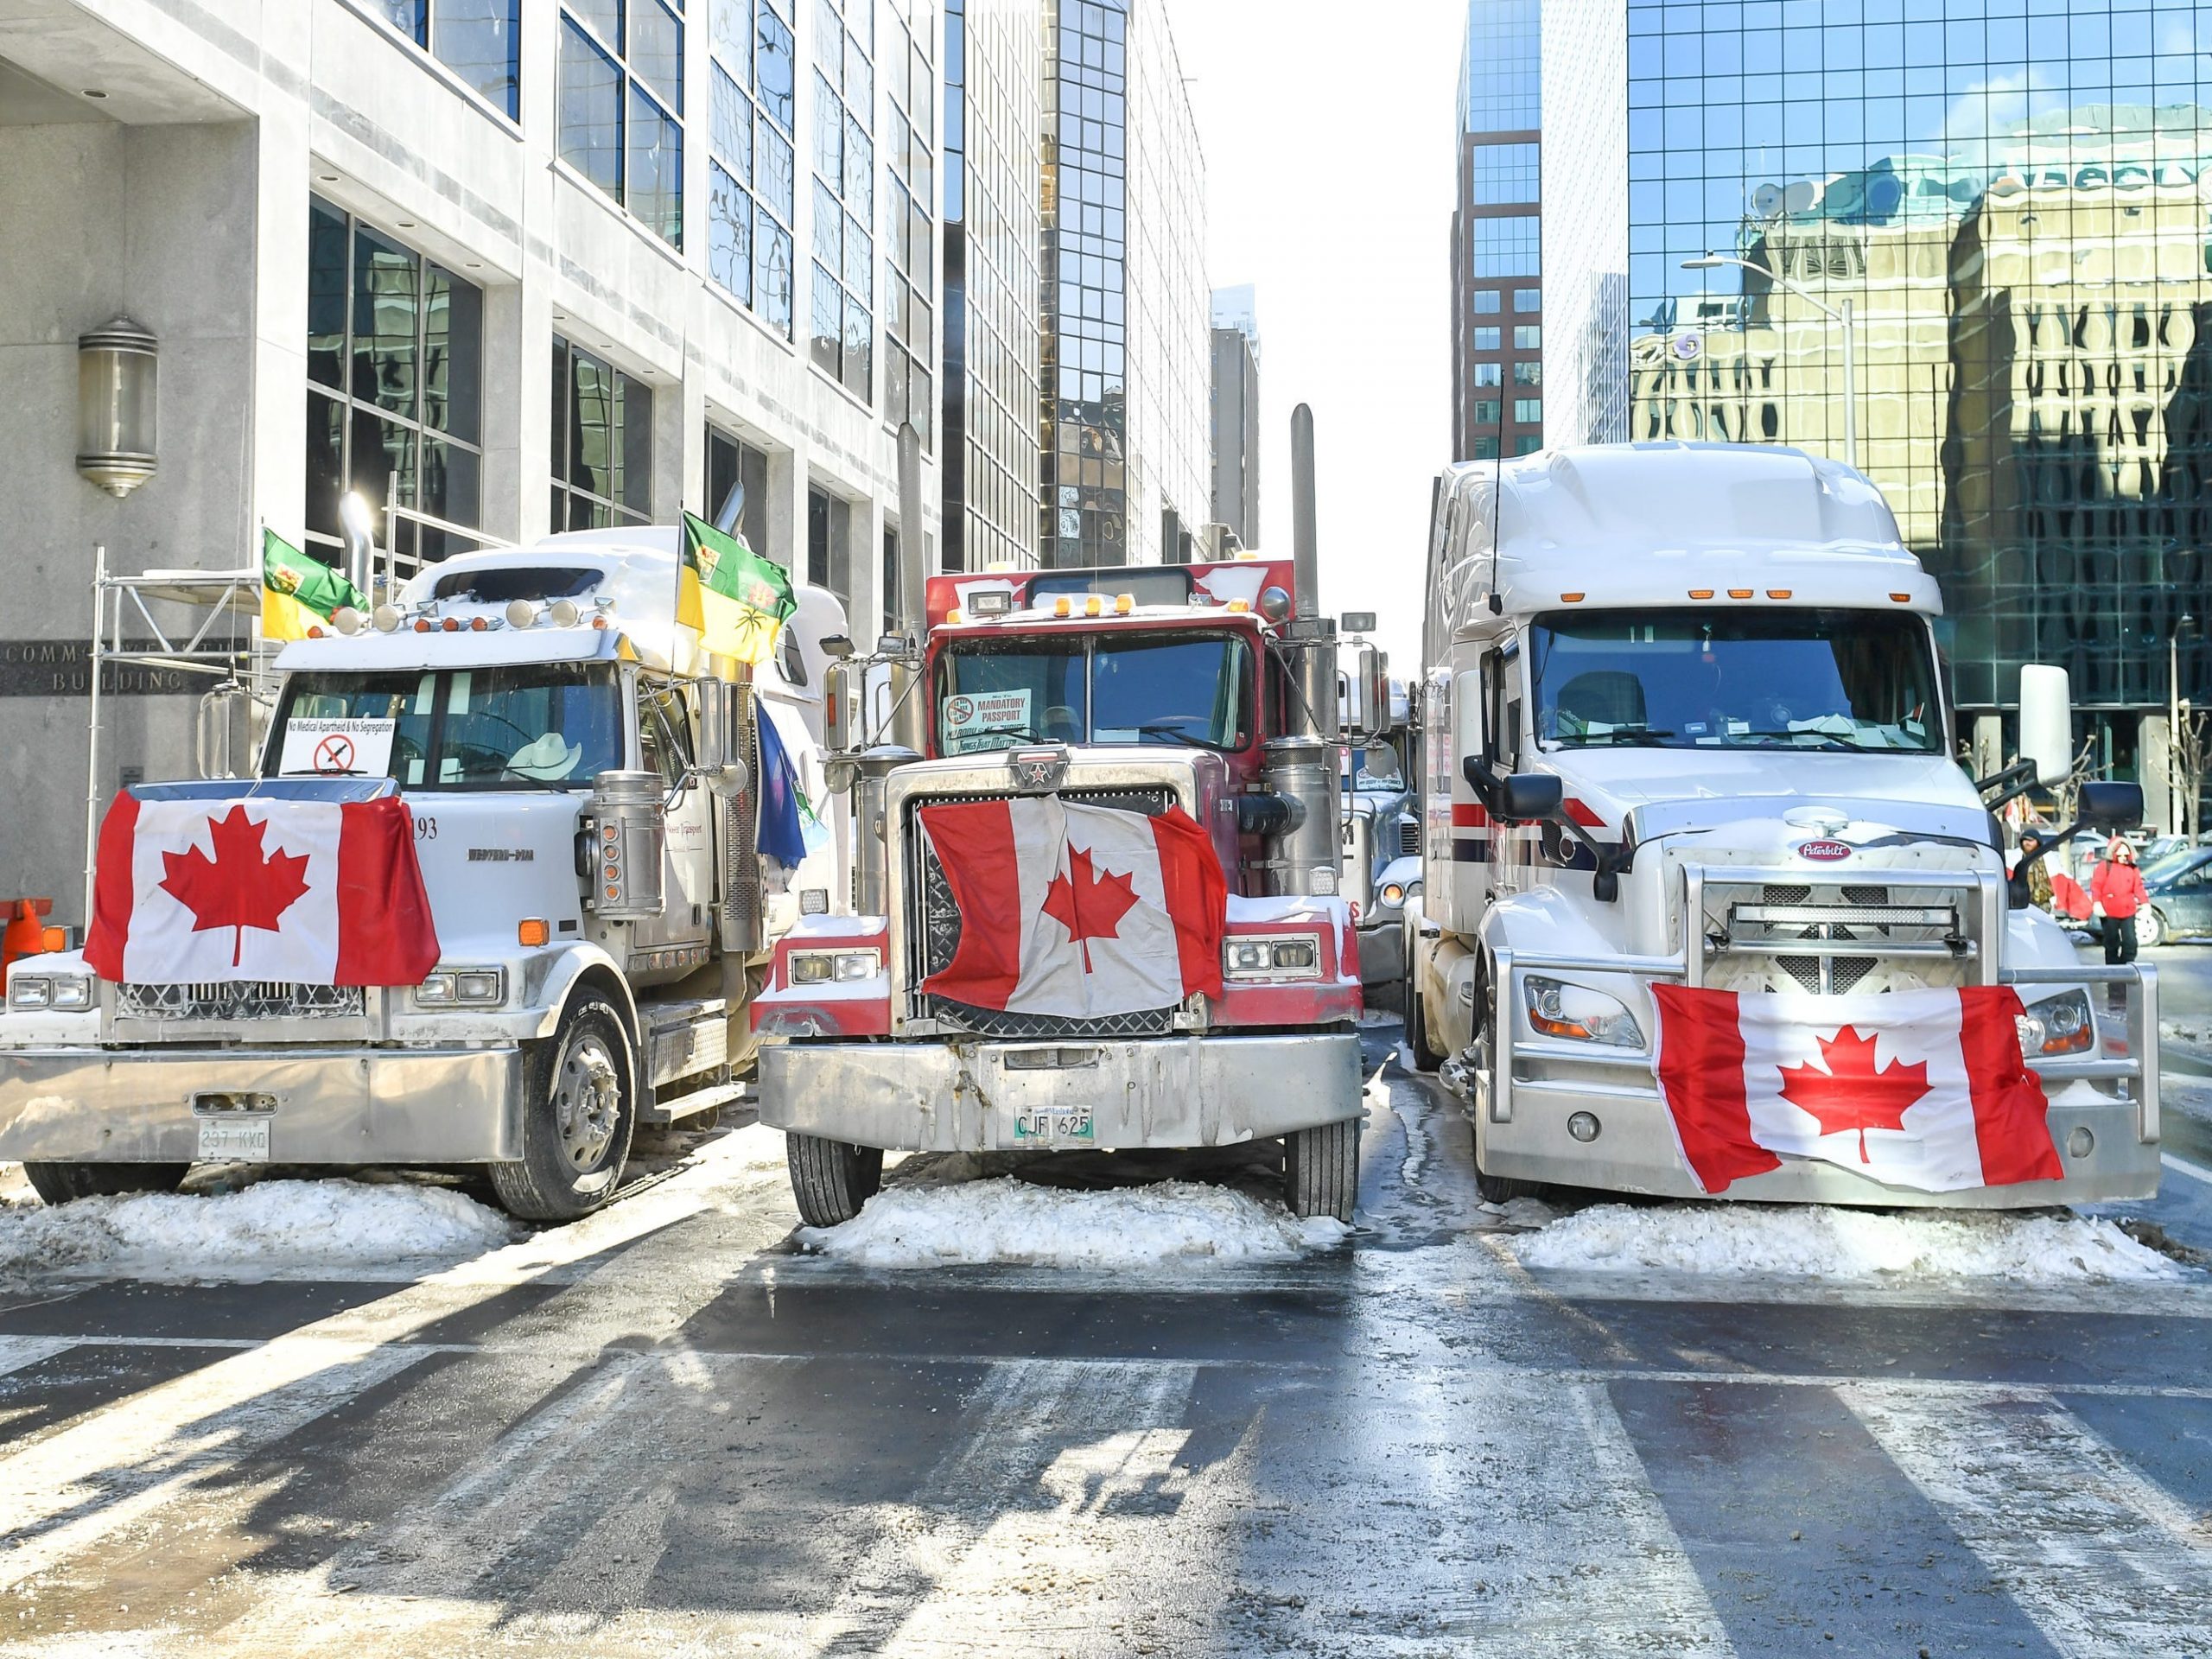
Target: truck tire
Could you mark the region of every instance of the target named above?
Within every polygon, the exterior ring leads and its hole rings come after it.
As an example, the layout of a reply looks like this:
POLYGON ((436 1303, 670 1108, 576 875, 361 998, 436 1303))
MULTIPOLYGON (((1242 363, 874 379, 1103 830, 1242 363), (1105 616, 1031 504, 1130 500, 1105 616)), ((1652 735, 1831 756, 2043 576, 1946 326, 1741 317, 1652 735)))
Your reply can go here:
POLYGON ((1402 984, 1404 1040, 1406 1048, 1414 1070, 1422 1072, 1434 1072, 1446 1057, 1430 1045, 1423 1000, 1410 969, 1402 984))
POLYGON ((1351 1119, 1298 1132, 1284 1136, 1284 1175, 1286 1203, 1294 1214, 1302 1218, 1330 1217, 1348 1224, 1352 1221, 1357 1189, 1359 1119, 1351 1119))
MULTIPOLYGON (((1544 1185, 1532 1180, 1491 1174, 1481 1167, 1482 1143, 1480 1114, 1487 1109, 1487 1101, 1478 1101, 1475 1109, 1475 1121, 1471 1122, 1471 1150, 1476 1169, 1476 1182, 1478 1196, 1485 1202, 1502 1206, 1516 1198, 1540 1197, 1544 1185)), ((1493 1064, 1491 1040, 1487 1032, 1478 1033, 1474 1045, 1476 1069, 1487 1074, 1493 1064)))
POLYGON ((604 997, 587 992, 569 1006, 554 1038, 532 1046, 526 1064, 522 1158, 490 1166, 490 1177, 502 1208, 520 1219, 554 1222, 575 1220, 602 1206, 614 1193, 626 1163, 635 1128, 637 1086, 629 1040, 619 1012, 604 997))
POLYGON ((792 1191, 803 1223, 809 1227, 830 1227, 854 1219, 880 1188, 883 1154, 880 1148, 858 1146, 793 1132, 786 1136, 787 1166, 792 1191))
POLYGON ((23 1165, 26 1178, 41 1199, 48 1205, 57 1205, 83 1198, 129 1194, 174 1192, 181 1183, 190 1166, 185 1163, 90 1163, 32 1161, 23 1165))

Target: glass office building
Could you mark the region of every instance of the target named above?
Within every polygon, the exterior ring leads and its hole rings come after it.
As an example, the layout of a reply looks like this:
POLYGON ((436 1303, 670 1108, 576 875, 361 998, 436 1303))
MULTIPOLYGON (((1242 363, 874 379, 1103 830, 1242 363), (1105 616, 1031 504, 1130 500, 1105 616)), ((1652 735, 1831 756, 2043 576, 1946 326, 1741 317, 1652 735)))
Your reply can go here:
POLYGON ((1046 0, 1041 270, 1043 487, 1039 533, 1045 563, 1065 566, 1188 561, 1210 495, 1210 294, 1204 274, 1204 181, 1194 124, 1162 0, 1046 0))
POLYGON ((1452 230, 1453 410, 1452 455, 1462 460, 1527 454, 1542 443, 1542 270, 1540 226, 1541 65, 1546 0, 1471 0, 1461 63, 1457 139, 1457 197, 1452 230))
POLYGON ((1041 141, 1041 36, 1035 0, 946 0, 944 16, 943 568, 951 570, 1036 565, 1039 530, 1039 156, 1041 141))
POLYGON ((2067 667, 2101 764, 2156 784, 2164 766, 2169 648, 2178 632, 2179 695, 2202 707, 2212 694, 2212 646, 2185 618, 2212 619, 2204 563, 2212 532, 2212 7, 2152 0, 1630 0, 1625 17, 1630 416, 1632 436, 1790 443, 1856 461, 1891 500, 1908 540, 1943 583, 1946 635, 1962 709, 1991 714, 2015 702, 2018 666, 2038 661, 2067 667), (1684 270, 1709 253, 1728 264, 1684 270))

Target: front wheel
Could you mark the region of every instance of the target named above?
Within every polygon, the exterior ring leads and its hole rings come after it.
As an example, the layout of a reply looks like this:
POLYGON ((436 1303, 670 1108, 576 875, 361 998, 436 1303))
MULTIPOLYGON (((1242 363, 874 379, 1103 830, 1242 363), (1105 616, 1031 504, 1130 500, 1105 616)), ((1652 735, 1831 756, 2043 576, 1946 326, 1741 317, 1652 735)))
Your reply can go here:
POLYGON ((1403 1008, 1402 1021, 1406 1049, 1415 1071, 1433 1072, 1440 1066, 1446 1056, 1430 1045, 1425 1008, 1413 967, 1409 966, 1402 988, 1403 1008))
POLYGON ((1359 1120, 1351 1119, 1285 1135, 1285 1200, 1294 1214, 1302 1218, 1330 1217, 1346 1224, 1352 1222, 1357 1188, 1357 1141, 1359 1120))
POLYGON ((1474 1069, 1486 1082, 1476 1093, 1472 1106, 1471 1138, 1478 1193, 1484 1201, 1502 1206, 1516 1198, 1540 1196, 1543 1189, 1541 1183, 1486 1173, 1482 1166, 1483 1140, 1482 1122, 1489 1109, 1489 1089, 1495 1087, 1493 1045, 1488 1032, 1478 1033, 1474 1042, 1474 1069))
POLYGON ((835 1226, 857 1217, 865 1203, 880 1189, 884 1151, 791 1132, 786 1135, 787 1166, 797 1206, 804 1225, 818 1228, 835 1226))
POLYGON ((587 994, 571 1005, 553 1039, 534 1046, 526 1070, 522 1158, 489 1166, 493 1187, 504 1209, 522 1219, 557 1222, 576 1219, 602 1206, 614 1194, 628 1158, 635 1127, 637 1091, 630 1042, 618 1011, 602 997, 587 994))
POLYGON ((23 1166, 26 1178, 41 1199, 48 1205, 58 1205, 82 1198, 130 1194, 174 1192, 182 1182, 190 1166, 186 1163, 92 1163, 30 1161, 23 1166))
POLYGON ((2166 941, 2171 932, 2167 921, 2155 906, 2146 906, 2139 911, 2135 918, 2138 949, 2155 948, 2166 941))

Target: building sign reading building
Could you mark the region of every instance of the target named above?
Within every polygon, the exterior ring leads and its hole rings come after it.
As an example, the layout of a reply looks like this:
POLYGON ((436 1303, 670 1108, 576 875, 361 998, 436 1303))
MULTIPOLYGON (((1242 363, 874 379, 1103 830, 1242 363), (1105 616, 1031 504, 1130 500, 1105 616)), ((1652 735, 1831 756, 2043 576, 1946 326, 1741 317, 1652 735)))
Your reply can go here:
MULTIPOLYGON (((37 697, 77 697, 91 691, 90 645, 85 640, 0 639, 0 696, 37 697)), ((175 668, 112 662, 103 666, 101 686, 102 695, 181 695, 204 690, 211 683, 206 676, 175 668)), ((157 642, 147 639, 125 641, 124 650, 137 652, 157 650, 157 642)))

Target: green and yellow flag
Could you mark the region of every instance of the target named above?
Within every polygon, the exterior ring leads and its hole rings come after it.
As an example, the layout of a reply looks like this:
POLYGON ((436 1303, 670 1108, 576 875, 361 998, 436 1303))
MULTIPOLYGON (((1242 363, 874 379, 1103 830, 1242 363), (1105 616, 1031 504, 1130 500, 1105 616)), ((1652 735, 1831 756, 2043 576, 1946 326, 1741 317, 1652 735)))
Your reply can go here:
POLYGON ((286 543, 272 531, 264 530, 262 613, 264 637, 277 641, 306 638, 308 626, 327 622, 334 611, 344 606, 366 611, 369 602, 358 588, 340 572, 286 543))
POLYGON ((699 632, 706 652, 755 665, 770 660, 783 624, 796 610, 796 599, 789 575, 774 563, 752 552, 743 543, 688 512, 683 514, 683 541, 677 620, 699 632))

